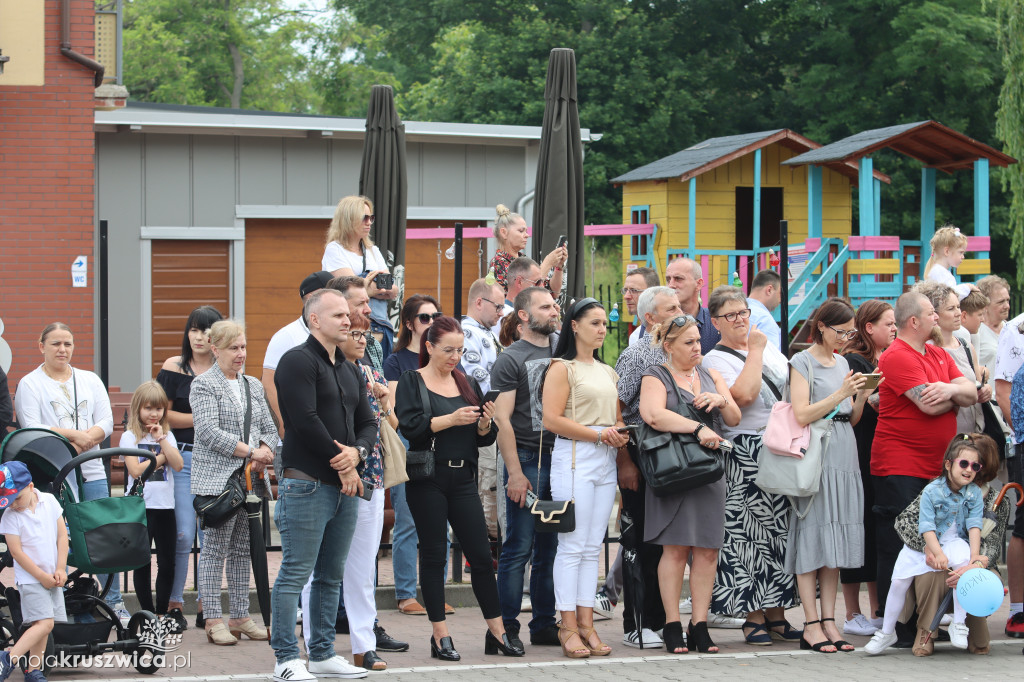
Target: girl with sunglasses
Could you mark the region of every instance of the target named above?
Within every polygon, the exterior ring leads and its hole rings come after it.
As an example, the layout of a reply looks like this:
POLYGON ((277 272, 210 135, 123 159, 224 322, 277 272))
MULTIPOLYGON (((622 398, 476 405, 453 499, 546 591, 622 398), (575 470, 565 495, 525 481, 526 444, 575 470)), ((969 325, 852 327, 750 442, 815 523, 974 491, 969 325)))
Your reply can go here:
MULTIPOLYGON (((869 655, 879 654, 896 642, 895 625, 903 608, 906 595, 915 577, 933 571, 947 571, 961 573, 967 567, 987 567, 989 558, 980 551, 984 505, 982 491, 974 481, 982 469, 981 457, 973 438, 967 434, 958 434, 947 448, 943 461, 944 474, 927 485, 921 493, 918 530, 925 542, 926 552, 919 552, 905 545, 898 555, 886 604, 883 626, 864 647, 869 655)), ((966 613, 954 591, 954 615, 949 630, 950 640, 954 647, 966 649, 968 645, 968 629, 966 623, 966 613)))

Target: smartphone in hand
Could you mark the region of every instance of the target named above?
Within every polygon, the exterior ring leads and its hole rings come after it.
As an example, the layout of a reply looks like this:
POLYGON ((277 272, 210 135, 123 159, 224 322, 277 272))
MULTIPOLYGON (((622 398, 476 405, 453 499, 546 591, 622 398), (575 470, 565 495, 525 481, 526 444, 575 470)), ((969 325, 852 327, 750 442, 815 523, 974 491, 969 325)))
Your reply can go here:
POLYGON ((534 491, 528 489, 526 492, 526 507, 532 507, 534 503, 538 501, 538 498, 534 491))
POLYGON ((367 501, 371 501, 372 495, 375 489, 373 485, 365 481, 362 481, 363 488, 363 492, 358 496, 367 501))

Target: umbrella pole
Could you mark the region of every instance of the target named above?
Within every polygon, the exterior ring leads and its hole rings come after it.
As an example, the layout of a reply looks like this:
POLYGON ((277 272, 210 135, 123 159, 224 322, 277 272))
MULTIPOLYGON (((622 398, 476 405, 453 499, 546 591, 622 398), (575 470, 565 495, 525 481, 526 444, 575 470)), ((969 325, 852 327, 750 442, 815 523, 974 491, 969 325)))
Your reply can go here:
POLYGON ((460 320, 462 315, 462 301, 461 297, 462 293, 462 268, 463 246, 463 223, 455 222, 455 241, 454 245, 455 255, 454 263, 455 269, 453 280, 453 316, 456 320, 460 320))
POLYGON ((789 293, 788 270, 788 220, 780 220, 780 266, 779 264, 781 302, 780 319, 782 331, 781 340, 781 351, 784 356, 789 357, 789 293))

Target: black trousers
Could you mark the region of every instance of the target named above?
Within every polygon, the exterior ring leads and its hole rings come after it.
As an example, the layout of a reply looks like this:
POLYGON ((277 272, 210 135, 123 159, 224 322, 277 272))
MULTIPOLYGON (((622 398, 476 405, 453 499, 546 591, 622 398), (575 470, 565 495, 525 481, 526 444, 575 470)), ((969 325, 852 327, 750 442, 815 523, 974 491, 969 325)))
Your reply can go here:
POLYGON ((624 552, 635 552, 635 560, 638 564, 643 590, 643 603, 641 611, 641 623, 637 624, 634 613, 637 587, 637 576, 631 576, 627 563, 628 556, 623 556, 623 630, 625 635, 644 627, 656 632, 664 627, 666 619, 659 586, 658 567, 662 554, 662 546, 643 542, 645 517, 645 494, 646 484, 642 478, 637 491, 620 488, 622 513, 629 515, 633 523, 632 531, 623 535, 620 541, 624 552))
POLYGON ((444 572, 447 543, 447 526, 450 524, 462 547, 463 552, 470 565, 470 574, 473 591, 485 619, 500 618, 501 612, 486 523, 477 487, 475 469, 468 464, 460 468, 452 468, 439 459, 433 479, 406 483, 406 497, 415 525, 419 542, 420 580, 424 603, 430 622, 445 621, 444 572))
POLYGON ((159 615, 166 614, 174 579, 177 532, 174 509, 146 509, 150 540, 156 547, 157 568, 156 587, 156 602, 154 606, 150 562, 134 571, 133 578, 135 590, 141 608, 159 615))
POLYGON ((874 495, 875 503, 873 509, 876 521, 877 585, 880 610, 884 613, 885 605, 897 557, 904 544, 895 530, 895 519, 921 492, 930 480, 909 476, 891 475, 893 476, 873 476, 874 495))

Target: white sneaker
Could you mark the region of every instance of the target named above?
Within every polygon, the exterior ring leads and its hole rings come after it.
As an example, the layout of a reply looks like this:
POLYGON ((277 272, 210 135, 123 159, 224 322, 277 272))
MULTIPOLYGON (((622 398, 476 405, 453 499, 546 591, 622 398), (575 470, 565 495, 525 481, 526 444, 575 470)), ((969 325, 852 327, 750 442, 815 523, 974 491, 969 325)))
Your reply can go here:
POLYGON ((881 629, 875 632, 872 638, 864 647, 864 651, 869 655, 878 655, 897 642, 897 636, 895 632, 887 634, 883 633, 881 629))
POLYGON ((644 628, 640 631, 635 630, 623 636, 623 642, 626 646, 643 649, 660 649, 664 644, 662 639, 654 632, 648 628, 644 628))
POLYGON ((940 626, 949 626, 953 621, 953 617, 951 613, 945 613, 940 620, 940 626))
POLYGON ((862 614, 858 613, 852 618, 844 622, 843 633, 845 634, 863 636, 871 636, 879 629, 872 624, 868 618, 862 614))
POLYGON ((308 672, 307 668, 300 659, 294 659, 283 663, 277 663, 275 664, 273 681, 278 682, 308 682, 315 681, 317 678, 308 672))
POLYGON ((113 609, 123 627, 128 627, 131 617, 130 613, 123 602, 119 602, 113 609))
POLYGON ((709 614, 707 623, 709 628, 730 629, 738 629, 742 628, 744 622, 744 618, 736 618, 720 614, 709 614))
POLYGON ((318 677, 328 677, 352 679, 363 678, 367 677, 368 673, 366 669, 352 665, 345 659, 336 655, 331 658, 321 661, 310 661, 308 666, 309 672, 318 677))
POLYGON ((968 636, 969 630, 965 623, 952 623, 948 629, 951 644, 956 648, 961 649, 968 649, 968 636))
POLYGON ((877 629, 880 629, 883 625, 884 619, 881 617, 876 617, 872 618, 867 618, 868 622, 877 629))
POLYGON ((532 613, 532 602, 530 597, 528 594, 524 594, 522 598, 521 605, 520 613, 532 613))
POLYGON ((688 614, 692 613, 692 601, 691 597, 688 597, 684 600, 680 601, 679 606, 679 610, 680 614, 688 614))
POLYGON ((594 611, 595 620, 606 620, 613 618, 615 605, 603 590, 596 592, 594 611))

